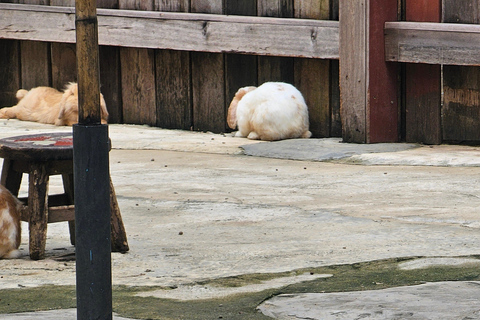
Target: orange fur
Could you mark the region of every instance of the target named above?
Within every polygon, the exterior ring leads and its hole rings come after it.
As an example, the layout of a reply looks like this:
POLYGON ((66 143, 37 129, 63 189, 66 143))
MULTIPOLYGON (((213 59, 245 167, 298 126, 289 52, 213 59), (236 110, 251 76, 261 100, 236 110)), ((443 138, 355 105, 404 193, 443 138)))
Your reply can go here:
MULTIPOLYGON (((29 91, 22 89, 18 90, 16 96, 19 102, 15 106, 8 108, 4 108, 0 109, 0 119, 16 119, 57 125, 60 126, 65 125, 70 126, 78 122, 78 88, 76 83, 69 83, 63 92, 57 90, 49 87, 40 87, 34 88, 29 91)), ((100 93, 101 117, 101 122, 107 124, 108 113, 103 95, 100 93)))
POLYGON ((228 125, 231 129, 235 129, 237 126, 237 114, 236 116, 238 102, 240 101, 245 94, 257 88, 253 86, 248 86, 250 87, 244 87, 239 89, 236 93, 228 109, 227 119, 227 123, 228 125))
POLYGON ((21 215, 21 204, 4 186, 0 185, 0 258, 15 258, 19 257, 20 253, 18 250, 21 242, 21 221, 20 223, 21 215))

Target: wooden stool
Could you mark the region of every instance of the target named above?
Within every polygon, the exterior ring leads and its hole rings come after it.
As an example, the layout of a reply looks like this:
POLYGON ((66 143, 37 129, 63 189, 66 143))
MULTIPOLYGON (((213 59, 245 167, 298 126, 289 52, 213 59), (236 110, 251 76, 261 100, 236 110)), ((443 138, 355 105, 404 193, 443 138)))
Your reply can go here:
MULTIPOLYGON (((29 177, 28 198, 19 198, 25 205, 22 211, 22 220, 29 223, 29 250, 30 258, 36 260, 43 259, 45 255, 47 224, 62 221, 68 221, 70 230, 70 242, 75 246, 75 224, 73 169, 73 139, 71 133, 48 133, 43 134, 20 136, 0 139, 0 155, 4 160, 1 178, 1 182, 13 195, 18 196, 23 173, 27 173, 29 177), (49 176, 62 174, 64 193, 56 195, 48 195, 49 176)), ((112 252, 125 252, 129 250, 126 234, 112 183, 110 179, 111 234, 112 252)))

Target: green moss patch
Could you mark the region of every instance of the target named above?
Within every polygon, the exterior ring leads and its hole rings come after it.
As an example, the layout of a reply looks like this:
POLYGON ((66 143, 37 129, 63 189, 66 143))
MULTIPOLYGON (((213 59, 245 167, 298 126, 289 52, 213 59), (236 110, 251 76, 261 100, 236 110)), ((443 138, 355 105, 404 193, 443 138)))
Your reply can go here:
MULTIPOLYGON (((420 284, 426 282, 449 281, 480 281, 480 269, 475 266, 452 267, 448 266, 409 270, 402 270, 398 269, 399 262, 415 259, 392 259, 345 265, 341 265, 295 270, 290 272, 266 274, 252 274, 216 279, 199 283, 213 287, 239 287, 277 278, 307 273, 318 274, 334 274, 329 278, 324 278, 293 284, 277 289, 271 289, 255 293, 240 294, 214 299, 183 301, 135 296, 141 292, 162 289, 158 287, 137 287, 117 286, 113 287, 113 308, 116 313, 124 317, 140 319, 232 319, 270 319, 256 311, 256 307, 264 301, 278 294, 337 292, 368 290, 375 290, 394 287, 420 284)), ((44 286, 37 288, 25 288, 0 290, 0 313, 11 313, 57 309, 75 308, 75 288, 71 286, 44 286)), ((162 288, 166 290, 176 290, 173 288, 162 288)))

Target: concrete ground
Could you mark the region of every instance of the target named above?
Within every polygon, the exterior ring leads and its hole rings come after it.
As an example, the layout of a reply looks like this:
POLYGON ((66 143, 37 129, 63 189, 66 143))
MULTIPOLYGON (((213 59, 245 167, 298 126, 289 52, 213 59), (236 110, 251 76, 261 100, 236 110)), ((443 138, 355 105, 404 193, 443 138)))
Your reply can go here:
MULTIPOLYGON (((477 267, 480 250, 480 148, 465 146, 424 146, 405 144, 356 145, 342 143, 337 139, 318 139, 259 142, 218 134, 156 129, 143 126, 111 125, 109 129, 113 148, 110 154, 111 175, 127 232, 130 250, 127 254, 112 253, 113 284, 129 287, 145 287, 136 296, 189 302, 264 291, 312 281, 335 281, 336 274, 324 273, 286 274, 296 270, 356 264, 387 259, 408 259, 409 267, 398 263, 398 268, 424 269, 432 266, 477 267), (282 275, 242 286, 210 285, 210 281, 253 274, 282 275)), ((477 277, 471 281, 437 282, 420 285, 341 293, 301 292, 275 296, 258 306, 259 313, 278 319, 480 319, 479 286, 477 277)), ((25 289, 47 285, 66 286, 75 284, 74 248, 70 245, 66 223, 49 224, 46 260, 32 262, 28 257, 28 225, 23 224, 22 259, 0 261, 0 308, 4 289, 25 289)), ((58 131, 68 131, 72 129, 11 120, 0 120, 0 137, 58 131)), ((75 309, 48 312, 0 314, 0 319, 75 319, 75 309)), ((59 178, 53 177, 50 188, 52 193, 61 191, 59 178)), ((24 182, 20 193, 25 194, 27 188, 24 182)))

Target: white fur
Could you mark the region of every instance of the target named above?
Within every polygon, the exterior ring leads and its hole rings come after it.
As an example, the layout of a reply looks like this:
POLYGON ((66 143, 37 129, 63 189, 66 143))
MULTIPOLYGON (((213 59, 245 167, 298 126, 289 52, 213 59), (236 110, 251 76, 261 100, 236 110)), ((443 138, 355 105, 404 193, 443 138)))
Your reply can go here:
POLYGON ((308 108, 302 95, 295 87, 289 84, 280 82, 267 82, 257 88, 253 87, 248 87, 242 88, 238 91, 229 108, 229 116, 227 120, 230 127, 234 129, 236 124, 238 127, 238 131, 235 136, 258 140, 278 140, 296 138, 310 138, 308 108))
POLYGON ((18 248, 20 244, 21 229, 20 222, 20 217, 21 203, 4 187, 0 185, 0 258, 18 258, 21 254, 18 248))

